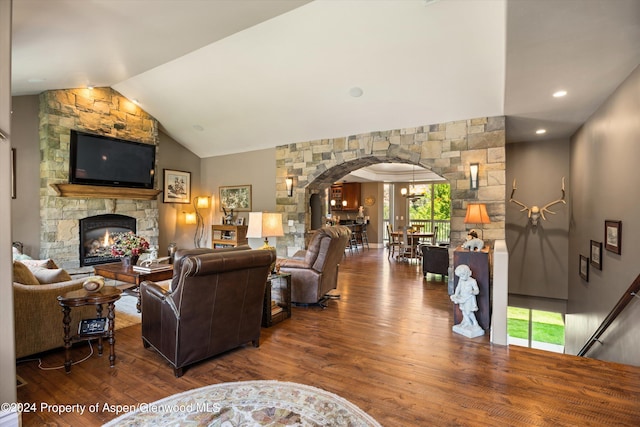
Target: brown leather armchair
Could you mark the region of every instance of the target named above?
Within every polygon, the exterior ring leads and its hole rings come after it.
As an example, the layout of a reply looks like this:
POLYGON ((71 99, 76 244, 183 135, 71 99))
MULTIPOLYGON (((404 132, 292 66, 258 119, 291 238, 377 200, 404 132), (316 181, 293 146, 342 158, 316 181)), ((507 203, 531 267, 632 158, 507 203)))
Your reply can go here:
POLYGON ((300 304, 319 304, 324 307, 328 292, 337 288, 338 266, 340 261, 344 255, 344 251, 351 232, 347 226, 333 226, 319 229, 312 236, 307 250, 299 251, 290 259, 278 259, 277 264, 282 272, 291 274, 292 282, 291 288, 292 296, 292 302, 300 304))
POLYGON ((142 336, 144 348, 153 347, 173 366, 175 377, 181 377, 184 367, 250 342, 258 348, 261 328, 261 321, 266 282, 270 266, 275 257, 273 252, 264 250, 241 250, 228 252, 222 251, 182 257, 180 261, 180 272, 176 286, 167 291, 152 282, 146 281, 141 284, 140 289, 142 301, 142 336))

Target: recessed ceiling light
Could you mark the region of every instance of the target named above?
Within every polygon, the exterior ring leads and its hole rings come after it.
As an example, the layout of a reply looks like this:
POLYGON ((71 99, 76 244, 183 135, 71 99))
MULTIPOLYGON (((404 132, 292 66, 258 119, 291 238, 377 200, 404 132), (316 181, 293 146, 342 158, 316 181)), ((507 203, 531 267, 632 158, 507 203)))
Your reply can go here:
POLYGON ((198 131, 202 131, 205 129, 200 125, 197 124, 192 126, 194 130, 198 131))
POLYGON ((92 90, 95 88, 93 87, 95 86, 89 85, 88 84, 87 89, 92 90))
POLYGON ((536 129, 536 134, 541 135, 541 134, 545 134, 546 133, 546 129, 538 129, 537 131, 536 129))
POLYGON ((45 81, 47 79, 41 78, 29 78, 28 81, 30 83, 41 83, 45 81))
POLYGON ((567 91, 565 90, 560 90, 553 93, 553 97, 558 98, 563 97, 567 95, 567 91))
POLYGON ((363 95, 363 90, 359 87, 352 87, 349 91, 350 96, 355 97, 359 97, 363 95))

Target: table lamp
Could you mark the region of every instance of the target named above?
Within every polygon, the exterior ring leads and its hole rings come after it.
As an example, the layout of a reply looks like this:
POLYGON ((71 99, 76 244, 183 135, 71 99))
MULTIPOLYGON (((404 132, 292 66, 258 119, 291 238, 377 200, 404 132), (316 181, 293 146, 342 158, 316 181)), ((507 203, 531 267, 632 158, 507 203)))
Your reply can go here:
MULTIPOLYGON (((471 203, 467 205, 467 210, 466 215, 464 221, 465 224, 469 223, 482 224, 487 224, 491 222, 487 212, 485 204, 475 204, 471 203)), ((483 231, 481 227, 482 238, 483 240, 483 231)))
MULTIPOLYGON (((277 237, 284 236, 282 221, 282 214, 278 213, 256 212, 250 212, 248 221, 247 238, 264 238, 264 245, 260 249, 272 250, 276 255, 276 248, 269 245, 268 237, 277 237)), ((273 272, 275 267, 275 259, 271 266, 271 272, 273 272)))

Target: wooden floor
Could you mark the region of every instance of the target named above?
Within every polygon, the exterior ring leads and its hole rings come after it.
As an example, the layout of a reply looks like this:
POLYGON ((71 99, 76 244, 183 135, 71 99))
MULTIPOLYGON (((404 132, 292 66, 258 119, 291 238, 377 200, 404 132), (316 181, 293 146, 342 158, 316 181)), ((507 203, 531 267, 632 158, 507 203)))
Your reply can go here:
MULTIPOLYGON (((95 356, 73 367, 69 375, 62 370, 42 371, 34 361, 18 364, 18 375, 28 383, 18 388, 18 401, 37 405, 37 412, 23 414, 23 425, 98 425, 116 417, 116 412, 74 413, 59 415, 40 410, 41 401, 48 404, 122 405, 152 402, 172 394, 215 383, 264 379, 297 382, 322 388, 348 399, 386 426, 567 426, 640 425, 640 368, 516 347, 491 346, 488 336, 471 339, 452 333, 452 310, 444 282, 433 274, 425 281, 417 266, 388 261, 385 250, 373 249, 357 255, 347 255, 340 268, 339 289, 343 299, 330 302, 327 309, 294 308, 292 318, 263 331, 259 349, 249 345, 188 368, 183 377, 176 379, 170 366, 154 351, 142 348, 139 324, 117 332, 117 359, 115 368, 109 368, 108 358, 95 356)), ((42 361, 45 366, 62 365, 63 350, 44 355, 42 361)), ((76 360, 88 352, 88 347, 82 346, 73 349, 76 360)))

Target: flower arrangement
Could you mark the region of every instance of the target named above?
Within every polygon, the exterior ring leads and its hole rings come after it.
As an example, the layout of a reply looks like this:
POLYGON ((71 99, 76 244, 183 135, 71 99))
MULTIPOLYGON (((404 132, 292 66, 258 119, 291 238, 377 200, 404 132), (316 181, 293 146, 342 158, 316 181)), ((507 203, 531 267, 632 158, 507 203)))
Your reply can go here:
POLYGON ((121 257, 132 256, 136 257, 145 252, 149 249, 149 242, 143 237, 137 235, 130 231, 125 233, 117 233, 112 236, 113 242, 111 249, 111 255, 115 257, 121 257))

